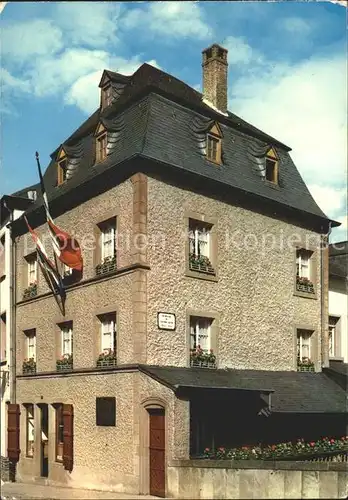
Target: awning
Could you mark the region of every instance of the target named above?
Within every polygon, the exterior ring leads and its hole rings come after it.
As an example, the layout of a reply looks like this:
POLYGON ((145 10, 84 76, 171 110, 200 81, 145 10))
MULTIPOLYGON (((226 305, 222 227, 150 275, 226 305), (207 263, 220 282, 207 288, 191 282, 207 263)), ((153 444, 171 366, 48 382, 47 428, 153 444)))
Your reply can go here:
POLYGON ((272 398, 271 405, 272 413, 304 413, 311 414, 316 413, 324 414, 347 413, 347 394, 342 388, 323 373, 318 373, 287 371, 245 370, 229 369, 211 369, 140 365, 139 370, 178 393, 179 389, 188 388, 199 390, 207 389, 214 390, 225 390, 257 392, 265 400, 272 398))

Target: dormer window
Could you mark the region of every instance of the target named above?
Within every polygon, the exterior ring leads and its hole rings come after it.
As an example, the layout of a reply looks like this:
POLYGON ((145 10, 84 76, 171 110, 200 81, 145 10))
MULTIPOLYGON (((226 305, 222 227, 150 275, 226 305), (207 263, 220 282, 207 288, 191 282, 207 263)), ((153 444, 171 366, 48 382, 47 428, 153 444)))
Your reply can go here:
POLYGON ((68 163, 65 151, 62 148, 58 156, 57 163, 57 182, 58 186, 66 182, 67 178, 67 170, 68 163))
POLYGON ((273 148, 271 148, 267 154, 265 160, 265 180, 274 184, 278 184, 278 157, 275 152, 273 148))
POLYGON ((112 103, 112 87, 110 83, 101 89, 101 101, 102 109, 104 109, 112 103))
POLYGON ((206 157, 208 160, 217 164, 221 164, 222 160, 221 150, 222 142, 222 134, 219 126, 216 122, 207 133, 207 137, 206 139, 207 143, 206 150, 206 157))
POLYGON ((102 124, 99 124, 95 134, 96 142, 96 163, 98 163, 104 160, 107 156, 107 132, 102 124))

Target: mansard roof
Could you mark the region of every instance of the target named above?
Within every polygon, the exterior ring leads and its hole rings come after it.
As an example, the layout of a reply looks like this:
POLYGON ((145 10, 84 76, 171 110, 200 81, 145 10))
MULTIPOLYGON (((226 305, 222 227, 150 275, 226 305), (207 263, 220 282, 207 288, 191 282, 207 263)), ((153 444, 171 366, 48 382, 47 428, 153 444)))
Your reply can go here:
MULTIPOLYGON (((69 196, 84 184, 84 196, 88 196, 87 184, 99 178, 100 191, 109 189, 113 181, 129 174, 136 167, 149 174, 154 173, 164 180, 170 173, 172 182, 184 183, 187 189, 194 184, 206 187, 212 196, 220 196, 233 192, 234 203, 244 203, 249 197, 256 209, 263 210, 267 205, 276 218, 283 208, 288 210, 293 220, 303 221, 304 216, 315 221, 316 227, 326 230, 329 220, 315 202, 289 154, 290 148, 230 112, 226 116, 205 103, 200 93, 174 77, 147 64, 143 64, 131 77, 125 77, 121 83, 120 74, 104 71, 104 75, 119 81, 117 100, 105 110, 97 109, 62 145, 66 151, 70 150, 79 153, 74 155, 74 170, 70 180, 57 188, 56 168, 55 164, 58 148, 52 155, 52 160, 46 170, 44 177, 49 200, 53 201, 63 196, 65 208, 69 196), (213 167, 205 156, 205 133, 216 122, 220 125, 223 137, 223 165, 213 167), (271 148, 279 158, 279 186, 270 185, 261 178, 260 162, 271 148), (95 164, 94 153, 94 132, 99 122, 104 124, 108 134, 108 157, 102 162, 95 164), (103 177, 107 171, 110 178, 103 177)), ((40 198, 29 211, 34 212, 40 210, 40 198)), ((79 202, 84 202, 81 192, 78 197, 79 202)))

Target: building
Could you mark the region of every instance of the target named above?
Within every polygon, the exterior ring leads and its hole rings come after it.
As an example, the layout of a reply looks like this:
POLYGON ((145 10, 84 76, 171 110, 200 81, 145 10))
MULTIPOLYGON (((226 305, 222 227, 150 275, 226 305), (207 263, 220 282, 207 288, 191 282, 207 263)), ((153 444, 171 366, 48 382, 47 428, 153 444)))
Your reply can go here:
POLYGON ((7 478, 9 471, 7 455, 7 444, 6 419, 7 415, 6 404, 15 399, 15 357, 10 355, 15 352, 12 342, 15 325, 14 306, 16 299, 13 293, 13 283, 11 279, 13 275, 14 249, 9 224, 20 216, 32 203, 36 193, 35 186, 30 186, 27 190, 23 190, 11 196, 4 195, 0 201, 0 339, 1 407, 0 411, 1 419, 1 476, 7 478))
MULTIPOLYGON (((16 316, 17 400, 9 409, 11 456, 17 462, 17 478, 135 493, 176 496, 174 461, 199 455, 205 447, 318 436, 324 431, 340 435, 346 418, 345 392, 321 371, 328 363, 328 254, 323 248, 331 222, 315 203, 289 155, 290 148, 227 111, 227 51, 216 44, 203 51, 203 95, 171 76, 145 63, 130 77, 105 70, 101 79, 101 107, 54 152, 44 175, 52 215, 59 226, 76 235, 83 249, 84 273, 65 272, 67 297, 64 317, 35 264, 35 251, 27 249, 29 237, 22 218, 10 225, 17 241, 17 293, 16 316)), ((40 198, 25 212, 31 225, 43 239, 48 231, 40 198)))

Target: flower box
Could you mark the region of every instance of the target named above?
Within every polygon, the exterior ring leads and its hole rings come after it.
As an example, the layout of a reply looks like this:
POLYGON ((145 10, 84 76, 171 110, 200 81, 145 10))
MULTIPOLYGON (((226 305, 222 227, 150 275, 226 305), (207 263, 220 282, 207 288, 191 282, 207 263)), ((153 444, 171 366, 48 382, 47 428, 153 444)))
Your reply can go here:
POLYGON ((190 367, 209 368, 216 368, 216 357, 211 349, 209 353, 202 350, 200 346, 197 346, 197 348, 191 349, 190 354, 190 367))
POLYGON ((56 367, 57 371, 72 371, 73 369, 73 363, 67 363, 65 364, 57 364, 56 367))
POLYGON ((200 361, 191 359, 190 361, 190 365, 191 367, 208 368, 215 369, 216 367, 216 362, 204 361, 200 361))
POLYGON ((199 256, 191 253, 189 256, 189 266, 190 270, 198 272, 202 272, 215 275, 215 272, 210 261, 207 257, 203 256, 199 256))
POLYGON ((302 372, 313 372, 315 371, 314 364, 312 365, 298 364, 297 369, 297 371, 302 372))
POLYGON ((37 296, 37 285, 38 284, 34 283, 30 285, 24 290, 23 296, 23 300, 31 298, 37 296))
POLYGON ((56 363, 56 370, 59 371, 72 371, 73 369, 73 356, 69 354, 68 354, 61 356, 61 359, 57 360, 56 363))
POLYGON ((315 371, 314 364, 309 358, 302 358, 302 360, 299 358, 298 357, 297 364, 297 371, 306 372, 313 372, 315 371))
POLYGON ((116 270, 117 268, 116 255, 113 257, 108 257, 104 259, 104 261, 96 266, 96 276, 101 275, 109 273, 116 270))
POLYGON ((23 375, 35 374, 36 372, 36 363, 33 358, 29 359, 28 359, 23 362, 22 369, 23 375))
POLYGON ((296 290, 301 292, 310 293, 314 294, 315 293, 313 284, 308 278, 304 278, 297 276, 296 283, 296 290))
POLYGON ((97 360, 97 367, 110 367, 117 366, 117 360, 116 351, 112 351, 111 349, 107 351, 100 354, 97 360))
POLYGON ((220 447, 216 449, 205 448, 202 456, 203 458, 223 460, 283 460, 306 461, 320 460, 341 461, 346 461, 348 450, 348 436, 344 436, 340 438, 329 438, 327 437, 316 440, 318 441, 305 442, 304 439, 299 439, 295 442, 286 442, 269 445, 247 445, 236 448, 230 448, 220 447))

